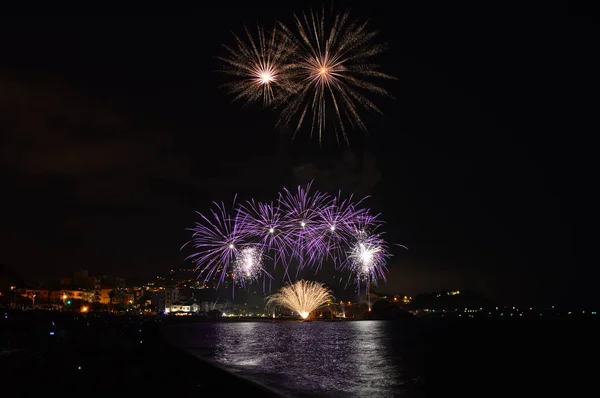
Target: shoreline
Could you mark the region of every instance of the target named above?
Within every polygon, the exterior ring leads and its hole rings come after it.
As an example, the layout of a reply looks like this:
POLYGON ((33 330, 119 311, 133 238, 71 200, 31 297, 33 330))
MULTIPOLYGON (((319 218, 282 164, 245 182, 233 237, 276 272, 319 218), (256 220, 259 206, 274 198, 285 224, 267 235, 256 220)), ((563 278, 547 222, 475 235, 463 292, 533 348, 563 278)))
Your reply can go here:
POLYGON ((232 373, 196 356, 166 339, 161 331, 164 326, 159 319, 108 314, 87 315, 46 311, 38 313, 11 311, 0 320, 0 367, 6 387, 12 387, 29 395, 37 393, 46 394, 50 391, 72 391, 80 389, 87 391, 93 387, 86 395, 105 397, 107 393, 121 392, 154 394, 159 390, 167 390, 173 393, 207 393, 220 390, 225 395, 235 394, 240 390, 266 397, 280 398, 286 396, 253 381, 232 373))
POLYGON ((190 323, 179 323, 175 324, 164 324, 159 327, 159 335, 163 343, 171 347, 171 349, 177 351, 179 355, 185 356, 198 363, 198 368, 209 367, 214 369, 215 375, 219 375, 224 379, 231 378, 234 382, 241 385, 239 387, 229 386, 237 391, 240 388, 244 388, 245 393, 251 393, 255 392, 262 397, 284 398, 289 396, 283 392, 276 390, 259 382, 239 374, 237 374, 210 360, 194 354, 183 347, 177 344, 169 339, 167 329, 175 328, 190 323))

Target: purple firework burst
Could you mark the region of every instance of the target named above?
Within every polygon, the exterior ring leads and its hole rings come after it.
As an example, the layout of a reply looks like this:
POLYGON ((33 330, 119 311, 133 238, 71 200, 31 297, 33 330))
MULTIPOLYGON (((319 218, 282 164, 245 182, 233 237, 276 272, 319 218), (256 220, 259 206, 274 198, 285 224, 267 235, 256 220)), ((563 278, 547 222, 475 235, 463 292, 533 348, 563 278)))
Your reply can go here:
POLYGON ((238 207, 238 219, 241 225, 240 228, 245 240, 249 242, 255 242, 263 247, 264 250, 272 254, 274 268, 281 262, 286 268, 289 265, 288 260, 291 256, 294 242, 291 240, 280 208, 273 203, 264 203, 251 200, 238 207))
POLYGON ((189 229, 192 233, 192 240, 189 242, 196 251, 188 257, 196 264, 199 272, 199 277, 204 276, 205 282, 216 277, 220 283, 224 281, 229 270, 229 265, 235 258, 239 251, 243 236, 241 233, 236 215, 232 215, 227 209, 223 202, 219 203, 213 202, 214 207, 207 216, 198 212, 201 220, 195 223, 194 227, 189 229))
POLYGON ((349 241, 354 236, 355 224, 358 220, 362 218, 365 210, 358 207, 361 201, 353 202, 351 197, 347 199, 343 199, 340 192, 339 196, 332 197, 327 206, 323 206, 319 212, 320 219, 315 228, 314 237, 309 246, 308 249, 316 252, 325 259, 329 258, 333 263, 336 268, 340 268, 346 262, 346 254, 349 241))
POLYGON ((293 242, 291 249, 292 260, 298 261, 298 272, 307 267, 320 267, 325 249, 320 243, 318 230, 321 225, 321 213, 323 208, 331 206, 332 202, 331 196, 319 191, 310 192, 311 184, 309 184, 305 187, 298 186, 296 192, 291 191, 286 188, 280 193, 278 203, 283 212, 283 220, 286 226, 286 231, 289 241, 293 242))

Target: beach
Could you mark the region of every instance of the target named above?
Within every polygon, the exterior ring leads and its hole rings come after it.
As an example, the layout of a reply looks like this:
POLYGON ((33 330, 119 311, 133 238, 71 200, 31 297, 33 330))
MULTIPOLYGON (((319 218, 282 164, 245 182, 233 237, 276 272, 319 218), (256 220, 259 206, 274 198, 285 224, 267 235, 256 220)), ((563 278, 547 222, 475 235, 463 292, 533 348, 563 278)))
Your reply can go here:
POLYGON ((271 392, 244 379, 234 376, 195 357, 171 345, 160 337, 161 321, 153 317, 134 317, 125 315, 61 313, 52 311, 18 312, 3 310, 0 337, 0 364, 3 377, 14 390, 29 394, 50 392, 85 391, 86 395, 98 396, 118 392, 146 392, 167 391, 171 393, 186 392, 220 391, 225 394, 241 391, 259 394, 264 397, 277 396, 271 392))

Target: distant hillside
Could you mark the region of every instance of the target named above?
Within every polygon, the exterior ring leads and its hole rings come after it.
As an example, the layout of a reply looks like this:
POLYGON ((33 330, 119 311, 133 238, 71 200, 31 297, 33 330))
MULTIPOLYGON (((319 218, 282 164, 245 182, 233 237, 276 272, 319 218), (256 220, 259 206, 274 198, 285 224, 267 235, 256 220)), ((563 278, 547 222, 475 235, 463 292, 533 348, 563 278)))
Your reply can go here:
POLYGON ((9 290, 10 285, 14 285, 21 288, 24 284, 23 280, 13 268, 9 266, 4 264, 0 264, 0 291, 4 291, 9 290))
POLYGON ((452 310, 468 308, 472 309, 477 308, 490 308, 496 306, 495 303, 480 293, 466 289, 464 290, 449 290, 445 291, 421 294, 415 296, 410 305, 411 309, 439 309, 452 310))

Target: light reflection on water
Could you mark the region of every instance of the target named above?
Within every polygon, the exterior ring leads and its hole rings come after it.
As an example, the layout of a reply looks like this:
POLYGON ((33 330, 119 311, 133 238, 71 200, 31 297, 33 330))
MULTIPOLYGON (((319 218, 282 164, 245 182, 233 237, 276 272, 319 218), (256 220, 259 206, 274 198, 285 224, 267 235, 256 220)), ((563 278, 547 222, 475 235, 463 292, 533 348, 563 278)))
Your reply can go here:
POLYGON ((232 371, 239 373, 292 396, 383 397, 401 396, 404 379, 401 359, 392 346, 399 344, 397 334, 402 332, 394 329, 386 321, 357 321, 353 322, 255 322, 203 323, 178 326, 178 338, 192 353, 214 361, 232 371))

